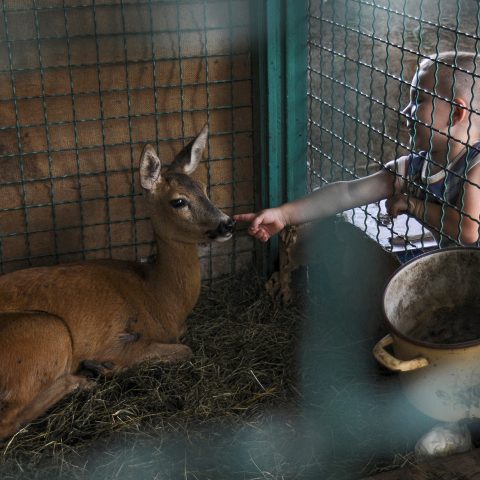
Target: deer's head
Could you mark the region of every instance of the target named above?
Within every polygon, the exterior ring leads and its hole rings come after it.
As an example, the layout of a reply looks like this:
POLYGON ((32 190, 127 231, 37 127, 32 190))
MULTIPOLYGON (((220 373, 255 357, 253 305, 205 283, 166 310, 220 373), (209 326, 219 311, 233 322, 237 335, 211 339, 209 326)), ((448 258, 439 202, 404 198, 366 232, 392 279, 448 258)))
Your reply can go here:
POLYGON ((152 146, 146 145, 142 153, 140 163, 140 177, 154 231, 158 237, 186 243, 201 243, 211 241, 225 241, 232 237, 234 226, 234 221, 220 210, 214 206, 207 196, 205 185, 191 178, 190 174, 194 172, 200 162, 207 143, 208 129, 206 125, 197 137, 180 152, 162 174, 160 159, 152 146))

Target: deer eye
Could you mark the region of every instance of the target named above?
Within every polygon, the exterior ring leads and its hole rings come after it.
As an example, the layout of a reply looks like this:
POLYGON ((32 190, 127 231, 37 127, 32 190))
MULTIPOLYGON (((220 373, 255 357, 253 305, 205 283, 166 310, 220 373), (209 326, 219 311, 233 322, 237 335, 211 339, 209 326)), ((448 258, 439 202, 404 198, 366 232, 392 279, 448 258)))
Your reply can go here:
POLYGON ((170 201, 170 203, 172 206, 172 207, 177 209, 186 207, 188 204, 186 200, 181 198, 177 198, 179 199, 174 199, 170 201))

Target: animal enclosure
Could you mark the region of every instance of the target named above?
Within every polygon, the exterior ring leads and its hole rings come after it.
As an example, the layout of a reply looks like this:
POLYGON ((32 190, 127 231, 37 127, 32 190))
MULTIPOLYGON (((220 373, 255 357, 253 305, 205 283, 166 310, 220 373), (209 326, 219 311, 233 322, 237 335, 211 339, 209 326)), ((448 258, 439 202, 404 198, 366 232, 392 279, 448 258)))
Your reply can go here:
MULTIPOLYGON (((138 178, 138 164, 142 147, 148 142, 157 148, 163 162, 170 163, 175 153, 208 123, 209 127, 208 158, 204 161, 199 177, 206 183, 213 202, 229 214, 254 205, 254 171, 252 129, 252 90, 250 5, 248 0, 179 2, 158 0, 139 1, 3 0, 0 14, 0 272, 8 272, 19 268, 92 258, 147 259, 152 252, 153 239, 149 222, 145 215, 138 178)), ((235 271, 239 264, 249 264, 252 259, 253 242, 238 235, 233 242, 220 246, 202 248, 203 277, 210 278, 235 271)))
MULTIPOLYGON (((107 257, 146 260, 152 252, 152 232, 144 212, 138 182, 138 158, 144 143, 153 143, 165 163, 208 122, 210 133, 208 153, 200 173, 214 202, 230 214, 276 204, 334 180, 357 178, 378 170, 388 160, 411 151, 402 108, 406 105, 413 71, 425 56, 443 50, 478 52, 478 3, 470 0, 464 2, 384 0, 374 2, 359 0, 293 2, 267 0, 259 3, 248 0, 134 1, 2 0, 0 17, 0 272, 79 259, 107 257)), ((410 249, 422 251, 437 245, 420 225, 405 219, 391 223, 378 205, 348 212, 347 218, 388 250, 401 254, 410 249)), ((257 252, 254 242, 240 231, 229 244, 202 248, 203 276, 208 279, 230 273, 254 261, 257 252)), ((271 244, 270 261, 276 256, 275 240, 271 244)), ((434 200, 447 207, 448 199, 438 197, 434 200)), ((477 109, 471 105, 470 114, 477 115, 477 109)), ((463 205, 453 206, 463 214, 463 205)))
MULTIPOLYGON (((208 152, 195 175, 205 182, 212 201, 229 215, 276 205, 336 180, 359 178, 382 168, 386 160, 411 152, 403 107, 407 104, 413 71, 426 56, 441 50, 478 52, 480 3, 474 0, 59 0, 0 0, 0 273, 82 259, 112 258, 145 261, 154 253, 152 231, 144 207, 138 169, 141 149, 150 142, 165 164, 207 124, 209 128, 208 152)), ((240 227, 231 241, 200 248, 204 280, 218 280, 202 291, 201 301, 190 317, 185 341, 195 353, 191 361, 175 365, 149 364, 111 379, 99 378, 94 391, 76 393, 1 447, 0 477, 8 479, 54 477, 61 471, 61 478, 141 478, 139 471, 152 479, 165 469, 165 478, 329 478, 350 480, 352 468, 357 476, 405 464, 416 440, 431 424, 400 399, 393 375, 379 375, 371 351, 379 333, 378 305, 385 281, 398 262, 389 252, 405 257, 437 246, 413 220, 390 222, 381 204, 346 212, 347 222, 328 221, 313 246, 323 256, 321 268, 310 268, 308 289, 314 307, 313 322, 296 303, 287 307, 273 302, 264 290, 264 279, 243 271, 254 263, 272 271, 278 251, 275 238, 262 250, 240 227), (361 233, 367 233, 388 252, 380 250, 361 233)))

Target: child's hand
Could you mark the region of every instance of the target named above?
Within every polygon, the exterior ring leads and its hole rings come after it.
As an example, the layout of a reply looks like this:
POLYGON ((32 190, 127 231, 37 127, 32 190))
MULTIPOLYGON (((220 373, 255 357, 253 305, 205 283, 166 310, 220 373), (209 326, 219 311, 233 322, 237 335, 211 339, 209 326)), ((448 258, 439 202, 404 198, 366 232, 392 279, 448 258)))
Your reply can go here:
POLYGON ((268 241, 270 237, 279 232, 286 226, 286 222, 284 216, 279 208, 271 208, 255 213, 240 214, 233 217, 235 221, 242 221, 251 222, 247 232, 262 242, 268 241))
POLYGON ((409 213, 411 209, 410 200, 407 194, 402 193, 393 196, 387 199, 386 202, 387 213, 393 218, 395 218, 399 215, 409 213))

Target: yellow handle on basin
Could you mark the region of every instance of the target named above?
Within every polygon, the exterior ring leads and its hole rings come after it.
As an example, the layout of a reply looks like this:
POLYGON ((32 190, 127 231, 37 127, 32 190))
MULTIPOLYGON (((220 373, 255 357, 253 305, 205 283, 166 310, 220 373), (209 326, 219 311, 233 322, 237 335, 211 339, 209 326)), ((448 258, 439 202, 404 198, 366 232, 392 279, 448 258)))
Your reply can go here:
POLYGON ((393 371, 403 371, 403 372, 416 370, 427 366, 429 362, 425 357, 419 357, 409 360, 399 360, 384 349, 393 343, 393 338, 389 333, 377 343, 373 349, 373 354, 376 360, 385 367, 393 371))

